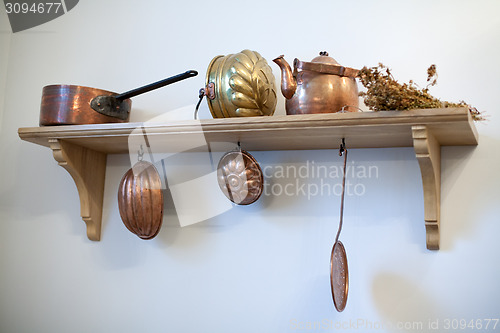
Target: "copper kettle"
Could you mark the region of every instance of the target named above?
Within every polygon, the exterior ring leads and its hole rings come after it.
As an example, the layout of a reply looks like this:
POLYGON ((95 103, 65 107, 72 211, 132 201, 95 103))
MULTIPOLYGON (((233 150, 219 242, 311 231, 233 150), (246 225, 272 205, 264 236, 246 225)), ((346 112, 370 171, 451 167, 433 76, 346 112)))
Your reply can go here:
POLYGON ((359 106, 357 85, 355 79, 359 71, 355 69, 344 67, 338 64, 334 58, 328 56, 328 52, 320 52, 319 56, 314 58, 311 62, 302 62, 295 57, 293 73, 290 66, 285 60, 283 55, 273 60, 280 67, 282 76, 281 89, 282 93, 286 99, 285 105, 287 114, 291 115, 298 114, 327 113, 333 113, 341 111, 357 112, 359 106))

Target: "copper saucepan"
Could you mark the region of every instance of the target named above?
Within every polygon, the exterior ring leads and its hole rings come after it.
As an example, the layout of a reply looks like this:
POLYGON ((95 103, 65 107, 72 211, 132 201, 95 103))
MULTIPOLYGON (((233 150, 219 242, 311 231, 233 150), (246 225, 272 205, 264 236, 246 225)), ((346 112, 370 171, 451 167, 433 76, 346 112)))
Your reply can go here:
POLYGON ((190 70, 185 72, 148 85, 119 94, 105 90, 75 85, 50 85, 43 88, 39 123, 40 126, 53 125, 70 125, 103 123, 124 122, 128 122, 131 108, 131 102, 130 98, 150 91, 197 75, 197 71, 190 70))

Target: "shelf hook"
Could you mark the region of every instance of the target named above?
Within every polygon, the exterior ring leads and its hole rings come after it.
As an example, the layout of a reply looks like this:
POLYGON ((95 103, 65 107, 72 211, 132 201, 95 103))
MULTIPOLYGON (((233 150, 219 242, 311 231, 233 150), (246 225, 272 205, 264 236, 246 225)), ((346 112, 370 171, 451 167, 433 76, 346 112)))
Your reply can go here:
POLYGON ((139 162, 143 160, 144 151, 142 143, 140 146, 140 150, 138 150, 138 160, 139 162))
POLYGON ((346 150, 345 138, 342 138, 342 139, 339 149, 339 156, 342 156, 346 150))

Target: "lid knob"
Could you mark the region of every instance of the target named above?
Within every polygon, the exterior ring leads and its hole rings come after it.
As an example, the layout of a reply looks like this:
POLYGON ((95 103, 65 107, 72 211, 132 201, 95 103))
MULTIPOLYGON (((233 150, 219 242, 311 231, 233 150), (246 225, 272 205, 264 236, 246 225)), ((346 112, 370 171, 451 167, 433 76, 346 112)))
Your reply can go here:
POLYGON ((321 56, 329 56, 328 52, 324 51, 322 51, 318 54, 321 56))

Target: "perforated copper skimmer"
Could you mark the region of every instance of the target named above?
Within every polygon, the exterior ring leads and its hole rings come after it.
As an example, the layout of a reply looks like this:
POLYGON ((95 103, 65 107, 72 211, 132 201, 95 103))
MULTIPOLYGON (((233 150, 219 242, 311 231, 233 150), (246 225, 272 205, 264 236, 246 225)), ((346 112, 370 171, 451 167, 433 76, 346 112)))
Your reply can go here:
POLYGON ((332 296, 335 308, 338 312, 342 312, 345 308, 347 302, 349 282, 348 273, 348 263, 345 249, 342 243, 339 239, 343 223, 344 198, 345 194, 346 171, 347 159, 347 150, 345 146, 345 141, 343 138, 340 147, 339 156, 344 155, 343 175, 340 214, 339 228, 336 236, 334 245, 332 249, 330 263, 330 277, 332 296))

